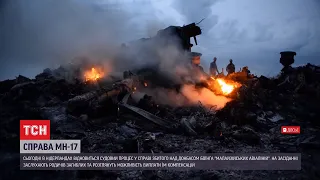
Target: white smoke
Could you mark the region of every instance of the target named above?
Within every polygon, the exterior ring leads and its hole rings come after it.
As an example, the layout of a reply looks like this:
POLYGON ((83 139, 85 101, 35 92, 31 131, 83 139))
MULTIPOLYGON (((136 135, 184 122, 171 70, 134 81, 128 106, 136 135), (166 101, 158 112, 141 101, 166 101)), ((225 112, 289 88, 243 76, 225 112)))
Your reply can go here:
MULTIPOLYGON (((157 21, 156 17, 151 16, 149 21, 137 23, 136 16, 138 16, 137 12, 128 12, 125 6, 120 3, 108 2, 107 0, 103 5, 100 0, 84 1, 69 0, 67 1, 45 0, 33 0, 32 2, 21 0, 11 1, 7 0, 2 3, 2 11, 0 21, 1 30, 0 37, 1 48, 0 59, 3 68, 0 70, 0 80, 9 77, 13 77, 19 73, 31 77, 37 74, 47 67, 56 68, 61 64, 67 63, 75 57, 84 56, 90 57, 90 60, 108 61, 113 60, 121 43, 144 37, 148 37, 147 32, 155 32, 155 24, 161 25, 157 21), (153 22, 149 26, 147 22, 153 22)), ((122 64, 126 70, 140 64, 147 64, 155 61, 150 58, 145 58, 141 52, 144 52, 143 46, 138 46, 133 48, 132 61, 128 63, 124 62, 122 64)), ((148 50, 154 45, 149 43, 148 50)), ((164 53, 168 56, 171 53, 164 53)), ((158 53, 162 53, 160 49, 158 53)), ((165 58, 170 59, 170 56, 165 58)))
MULTIPOLYGON (((75 57, 79 57, 83 56, 87 57, 89 62, 99 62, 105 65, 108 72, 116 73, 144 66, 158 65, 162 73, 167 75, 173 78, 177 78, 176 73, 180 74, 188 74, 181 64, 185 64, 186 54, 180 52, 174 44, 167 46, 162 45, 161 39, 157 39, 151 40, 146 43, 134 43, 130 47, 130 40, 155 35, 158 30, 166 27, 154 17, 144 22, 138 22, 135 18, 138 12, 129 12, 124 10, 121 4, 111 4, 107 2, 101 5, 99 0, 85 1, 67 0, 69 1, 45 0, 32 0, 32 2, 21 0, 11 1, 7 0, 2 5, 2 16, 0 20, 1 31, 0 36, 1 49, 0 58, 2 68, 0 72, 0 78, 2 79, 20 74, 31 77, 39 73, 45 68, 56 68, 62 64, 66 64, 70 62, 77 63, 75 57), (120 45, 125 42, 129 42, 129 47, 125 48, 119 49, 120 45)), ((177 96, 176 92, 157 90, 155 95, 165 103, 182 105, 186 103, 183 99, 187 98, 198 102, 207 100, 200 95, 193 95, 193 92, 184 90, 183 96, 177 96)), ((212 103, 221 106, 220 101, 211 101, 216 103, 212 103)), ((203 93, 207 96, 206 92, 203 93)))

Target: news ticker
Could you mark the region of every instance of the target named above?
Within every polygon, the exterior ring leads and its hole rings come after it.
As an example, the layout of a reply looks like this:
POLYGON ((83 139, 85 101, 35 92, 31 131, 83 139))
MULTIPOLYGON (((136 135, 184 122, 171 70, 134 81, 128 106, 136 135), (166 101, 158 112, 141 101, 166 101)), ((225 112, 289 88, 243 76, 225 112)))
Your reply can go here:
MULTIPOLYGON (((250 154, 163 154, 86 154, 81 153, 81 140, 50 140, 50 120, 20 120, 20 169, 23 170, 161 170, 226 170, 301 170, 301 154, 264 154, 260 153, 250 154)), ((280 129, 282 134, 300 134, 300 127, 296 126, 284 126, 280 129)))
POLYGON ((229 153, 207 154, 147 154, 143 153, 139 154, 97 154, 82 153, 78 154, 20 154, 20 169, 23 170, 176 170, 180 171, 189 170, 301 170, 301 154, 297 153, 277 153, 271 154, 261 153, 239 154, 229 153))

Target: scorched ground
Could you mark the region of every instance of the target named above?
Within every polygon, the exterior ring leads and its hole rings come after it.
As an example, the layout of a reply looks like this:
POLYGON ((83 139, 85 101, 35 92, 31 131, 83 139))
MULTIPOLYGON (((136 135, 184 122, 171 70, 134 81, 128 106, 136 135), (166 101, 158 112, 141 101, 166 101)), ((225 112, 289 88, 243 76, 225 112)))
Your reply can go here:
MULTIPOLYGON (((104 84, 97 79, 97 83, 88 83, 81 81, 70 82, 55 76, 53 72, 47 71, 40 74, 33 80, 19 75, 16 79, 0 81, 1 155, 1 179, 122 179, 248 179, 280 179, 319 179, 320 148, 319 139, 319 83, 319 67, 308 64, 309 65, 293 69, 288 82, 285 75, 270 79, 262 76, 240 86, 236 92, 237 95, 220 110, 208 109, 201 104, 180 107, 163 105, 154 106, 153 97, 145 95, 137 102, 124 94, 112 99, 112 93, 127 92, 135 80, 126 83, 111 81, 104 84), (302 153, 302 169, 298 171, 191 171, 185 172, 163 171, 37 171, 19 171, 19 154, 17 153, 19 136, 19 119, 50 119, 52 128, 52 139, 81 139, 81 152, 100 153, 177 153, 182 152, 191 154, 197 152, 205 153, 234 152, 242 153, 257 152, 297 152, 302 153), (295 125, 301 127, 301 134, 293 136, 281 135, 280 130, 281 125, 295 125), (146 111, 137 112, 137 107, 146 111), (305 81, 300 81, 302 75, 305 81)), ((222 93, 230 93, 230 86, 220 82, 222 86, 222 93)), ((145 87, 143 83, 137 89, 145 87)), ((151 87, 152 82, 147 85, 151 87)))

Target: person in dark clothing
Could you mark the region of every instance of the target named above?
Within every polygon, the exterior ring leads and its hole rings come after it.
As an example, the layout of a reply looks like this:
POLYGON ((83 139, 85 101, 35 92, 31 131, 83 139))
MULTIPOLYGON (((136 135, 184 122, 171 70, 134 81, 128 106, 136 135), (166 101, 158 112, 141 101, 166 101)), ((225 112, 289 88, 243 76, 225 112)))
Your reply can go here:
POLYGON ((246 73, 248 76, 250 73, 250 71, 247 66, 246 66, 242 68, 242 72, 246 73))
POLYGON ((226 68, 226 70, 228 74, 226 75, 229 75, 235 72, 235 64, 234 66, 233 61, 231 58, 230 61, 226 68))
POLYGON ((191 52, 191 64, 193 73, 198 74, 198 75, 203 73, 204 71, 202 66, 200 65, 201 59, 202 54, 200 53, 195 52, 191 52))
POLYGON ((210 75, 214 77, 218 74, 220 74, 217 67, 216 62, 217 58, 215 56, 213 59, 213 62, 210 63, 210 70, 209 68, 210 75))
POLYGON ((190 55, 190 63, 187 64, 187 68, 189 71, 189 78, 193 80, 191 81, 202 81, 200 80, 204 78, 202 77, 208 76, 204 71, 203 67, 200 65, 201 59, 202 54, 200 53, 195 52, 191 52, 190 55))
POLYGON ((253 76, 247 66, 246 66, 244 67, 243 67, 241 72, 245 74, 247 77, 248 78, 254 77, 253 76))

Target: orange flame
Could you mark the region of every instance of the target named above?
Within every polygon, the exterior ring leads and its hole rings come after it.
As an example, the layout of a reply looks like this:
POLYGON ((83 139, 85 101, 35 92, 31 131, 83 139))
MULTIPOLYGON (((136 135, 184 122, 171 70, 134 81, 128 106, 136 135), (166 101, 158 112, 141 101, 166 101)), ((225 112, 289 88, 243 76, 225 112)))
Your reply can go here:
POLYGON ((84 73, 85 81, 95 81, 103 77, 104 75, 105 74, 101 71, 96 70, 95 68, 91 68, 91 71, 89 70, 84 73))
POLYGON ((228 84, 221 79, 217 79, 217 81, 221 87, 221 89, 223 93, 223 94, 227 95, 231 93, 233 91, 234 87, 233 85, 228 84))
POLYGON ((147 87, 149 85, 145 82, 144 81, 144 86, 147 87))
POLYGON ((228 81, 228 83, 226 82, 222 79, 218 78, 219 79, 216 79, 218 83, 220 86, 221 90, 224 95, 228 95, 228 94, 232 93, 235 88, 239 87, 238 83, 234 82, 230 83, 232 82, 229 83, 228 81))

